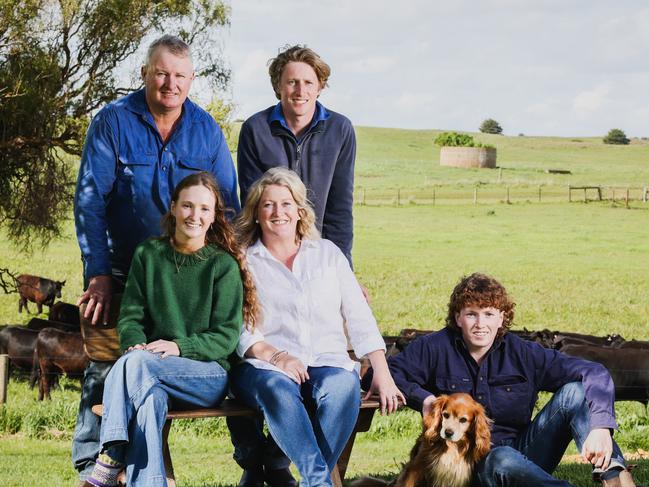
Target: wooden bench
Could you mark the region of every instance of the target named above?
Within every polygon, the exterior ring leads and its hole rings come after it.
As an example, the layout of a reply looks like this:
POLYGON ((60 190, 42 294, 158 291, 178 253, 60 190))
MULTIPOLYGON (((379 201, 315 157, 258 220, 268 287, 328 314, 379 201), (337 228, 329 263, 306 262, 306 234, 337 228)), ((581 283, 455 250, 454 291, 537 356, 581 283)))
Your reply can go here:
MULTIPOLYGON (((168 437, 171 425, 172 419, 190 419, 218 417, 253 416, 260 413, 245 406, 233 399, 226 399, 219 408, 203 409, 196 409, 180 411, 169 411, 162 433, 163 447, 163 455, 168 485, 172 487, 176 486, 173 467, 168 442, 168 437)), ((372 399, 362 401, 356 425, 342 453, 332 474, 332 482, 335 487, 342 487, 345 475, 357 433, 369 431, 374 413, 380 407, 378 400, 372 399)), ((96 405, 92 407, 93 413, 101 416, 103 411, 103 405, 96 405)))

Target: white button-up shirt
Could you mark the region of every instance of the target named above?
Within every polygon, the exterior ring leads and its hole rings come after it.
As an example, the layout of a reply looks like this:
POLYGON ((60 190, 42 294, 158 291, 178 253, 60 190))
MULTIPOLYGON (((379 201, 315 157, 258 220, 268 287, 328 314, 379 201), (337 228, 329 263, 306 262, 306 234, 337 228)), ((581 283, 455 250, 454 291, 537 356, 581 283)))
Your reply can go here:
MULTIPOLYGON (((303 239, 293 263, 292 271, 272 255, 260 240, 247 249, 247 261, 254 280, 263 316, 253 332, 243 328, 236 352, 242 357, 253 344, 263 341, 300 359, 305 366, 332 366, 353 370, 355 362, 350 359, 347 350, 347 336, 357 357, 361 357, 374 350, 385 350, 385 345, 372 313, 347 260, 335 244, 325 239, 312 240, 303 239)), ((266 361, 250 358, 244 359, 256 368, 282 371, 266 361)))

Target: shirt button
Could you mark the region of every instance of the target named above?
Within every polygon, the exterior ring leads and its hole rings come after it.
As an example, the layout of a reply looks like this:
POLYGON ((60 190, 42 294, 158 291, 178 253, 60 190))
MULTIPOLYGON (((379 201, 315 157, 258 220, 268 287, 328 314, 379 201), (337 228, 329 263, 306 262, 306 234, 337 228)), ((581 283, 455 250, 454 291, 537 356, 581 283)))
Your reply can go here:
POLYGON ((483 398, 483 396, 481 395, 479 395, 477 396, 478 400, 482 400, 483 398))
POLYGON ((509 392, 511 392, 511 387, 506 387, 506 391, 509 392))
POLYGON ((166 171, 167 167, 168 166, 162 166, 162 171, 166 171))
POLYGON ((455 389, 456 386, 455 385, 451 385, 451 389, 455 389))
POLYGON ((482 376, 478 378, 480 379, 478 380, 483 381, 483 377, 482 376))

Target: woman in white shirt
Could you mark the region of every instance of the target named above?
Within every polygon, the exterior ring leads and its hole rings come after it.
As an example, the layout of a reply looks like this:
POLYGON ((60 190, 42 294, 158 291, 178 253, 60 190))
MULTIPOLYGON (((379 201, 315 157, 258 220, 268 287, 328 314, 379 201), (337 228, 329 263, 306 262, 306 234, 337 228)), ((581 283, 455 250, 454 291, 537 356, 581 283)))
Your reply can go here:
POLYGON ((368 395, 379 394, 382 412, 393 412, 404 398, 392 380, 385 358, 385 346, 373 316, 346 258, 334 244, 321 238, 315 226, 315 215, 306 197, 306 189, 298 175, 288 169, 277 167, 269 170, 252 186, 238 223, 242 246, 247 248, 247 261, 256 285, 261 312, 257 328, 244 327, 237 350, 244 361, 231 372, 231 386, 235 396, 245 403, 262 411, 272 436, 300 472, 302 486, 331 486, 331 473, 355 425, 360 405, 359 377, 347 352, 348 337, 357 357, 367 356, 376 372, 368 395))

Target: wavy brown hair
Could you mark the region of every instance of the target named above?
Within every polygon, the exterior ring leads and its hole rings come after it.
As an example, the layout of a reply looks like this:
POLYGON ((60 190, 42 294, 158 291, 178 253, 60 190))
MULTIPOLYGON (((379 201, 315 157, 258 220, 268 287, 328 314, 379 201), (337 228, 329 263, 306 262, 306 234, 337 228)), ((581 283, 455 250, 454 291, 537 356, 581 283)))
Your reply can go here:
POLYGON ((503 336, 513 324, 515 303, 511 299, 503 285, 498 282, 495 278, 481 273, 474 273, 468 276, 464 276, 455 287, 451 295, 448 307, 448 314, 446 320, 446 326, 453 330, 457 330, 456 316, 463 308, 470 306, 474 306, 482 308, 493 307, 503 312, 503 321, 502 326, 497 333, 497 337, 503 336))
MULTIPOLYGON (((243 315, 244 321, 249 329, 253 330, 260 313, 260 310, 252 277, 247 267, 244 253, 237 242, 232 224, 226 218, 226 209, 217 183, 211 173, 204 171, 191 174, 183 179, 176 187, 172 195, 172 203, 177 203, 180 193, 184 189, 195 186, 203 186, 210 190, 215 198, 214 220, 206 234, 206 244, 210 243, 216 245, 232 256, 237 262, 239 267, 244 290, 243 315)), ((175 232, 176 220, 169 209, 162 218, 161 224, 164 234, 164 238, 173 238, 175 232)))
POLYGON ((287 45, 280 51, 276 57, 269 60, 269 73, 272 86, 277 98, 280 99, 280 84, 282 73, 287 64, 291 62, 302 62, 308 64, 315 72, 319 82, 321 91, 327 86, 327 81, 331 73, 329 65, 323 61, 317 53, 308 47, 299 44, 293 46, 287 45))
POLYGON ((261 238, 261 230, 257 220, 257 213, 262 196, 266 187, 273 185, 286 187, 291 193, 298 208, 298 214, 300 218, 297 222, 296 237, 298 241, 304 238, 315 239, 320 238, 320 234, 315 225, 316 219, 315 213, 311 204, 307 197, 307 189, 298 175, 292 170, 282 167, 275 167, 266 171, 250 188, 242 211, 235 224, 236 231, 240 245, 245 248, 253 244, 261 238))

